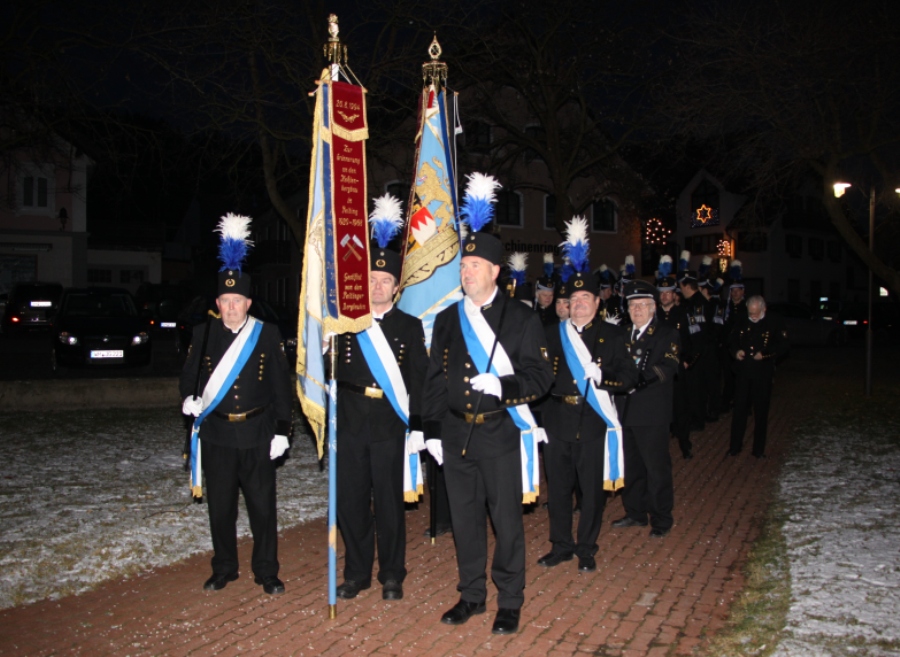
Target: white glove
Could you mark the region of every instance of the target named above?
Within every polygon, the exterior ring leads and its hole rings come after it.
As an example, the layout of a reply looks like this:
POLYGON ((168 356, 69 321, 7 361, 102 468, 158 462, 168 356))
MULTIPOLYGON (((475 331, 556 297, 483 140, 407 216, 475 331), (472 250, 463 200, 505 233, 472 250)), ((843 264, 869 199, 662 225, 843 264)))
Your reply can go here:
POLYGON ((497 376, 491 373, 486 373, 477 375, 471 379, 471 383, 474 390, 500 398, 502 394, 501 382, 497 376))
POLYGON ((289 447, 289 442, 287 437, 283 435, 275 435, 271 441, 270 452, 270 459, 276 459, 283 455, 289 447))
POLYGON ((407 443, 407 450, 410 454, 422 451, 424 449, 426 449, 426 445, 423 432, 421 431, 410 431, 407 443))
POLYGON ((438 439, 429 439, 425 441, 426 448, 435 460, 438 465, 442 465, 443 461, 442 448, 442 442, 438 439))
POLYGON ((598 386, 602 384, 603 377, 601 368, 595 362, 590 362, 585 367, 585 374, 584 378, 586 379, 590 378, 598 386))
POLYGON ((203 412, 203 403, 201 397, 190 396, 185 398, 182 409, 183 414, 197 417, 203 412))

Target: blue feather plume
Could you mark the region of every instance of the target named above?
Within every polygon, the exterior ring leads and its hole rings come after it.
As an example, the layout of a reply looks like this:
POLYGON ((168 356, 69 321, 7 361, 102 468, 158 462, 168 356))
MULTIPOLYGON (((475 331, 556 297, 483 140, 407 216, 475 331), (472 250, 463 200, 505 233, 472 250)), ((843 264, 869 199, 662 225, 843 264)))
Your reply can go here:
POLYGON ((633 255, 627 255, 625 261, 625 275, 633 277, 636 272, 636 268, 633 255))
POLYGON ((475 172, 468 176, 468 182, 463 202, 460 208, 460 218, 466 222, 472 232, 477 232, 493 220, 494 215, 495 189, 500 187, 499 182, 491 176, 475 172))
POLYGON ((660 260, 658 272, 660 278, 664 278, 671 275, 673 263, 672 262, 671 256, 662 256, 660 260))
POLYGON ((553 258, 552 254, 547 253, 549 254, 545 254, 543 262, 543 271, 544 275, 548 278, 552 278, 554 271, 554 265, 553 258))
POLYGON ((218 252, 218 256, 222 265, 219 271, 236 270, 240 272, 244 261, 253 243, 249 240, 251 219, 245 216, 229 213, 222 217, 215 231, 221 234, 218 252))
POLYGON ((560 272, 560 277, 563 283, 566 283, 576 271, 570 262, 566 261, 562 266, 560 272))

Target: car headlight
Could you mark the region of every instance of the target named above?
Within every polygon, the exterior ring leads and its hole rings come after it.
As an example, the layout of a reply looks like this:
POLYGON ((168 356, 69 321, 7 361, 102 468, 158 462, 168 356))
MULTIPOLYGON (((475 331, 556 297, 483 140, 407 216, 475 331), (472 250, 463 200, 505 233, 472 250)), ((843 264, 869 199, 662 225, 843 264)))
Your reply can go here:
POLYGON ((132 340, 132 346, 135 346, 149 342, 149 337, 148 333, 144 332, 140 332, 140 333, 134 336, 132 340))
POLYGON ((59 341, 64 344, 69 345, 76 345, 80 343, 77 337, 67 332, 61 332, 58 336, 59 341))

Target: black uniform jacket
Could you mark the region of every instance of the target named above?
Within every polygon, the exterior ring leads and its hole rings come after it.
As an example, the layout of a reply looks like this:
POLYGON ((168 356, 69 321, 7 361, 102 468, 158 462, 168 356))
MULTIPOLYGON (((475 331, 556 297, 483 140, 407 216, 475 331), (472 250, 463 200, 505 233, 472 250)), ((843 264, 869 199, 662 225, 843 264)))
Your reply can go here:
POLYGON ((681 345, 683 352, 683 360, 690 367, 704 354, 715 346, 715 332, 714 322, 715 310, 713 304, 709 301, 698 290, 690 299, 684 298, 680 305, 687 321, 689 340, 686 344, 681 345))
MULTIPOLYGON (((291 423, 291 373, 281 345, 281 338, 278 327, 264 322, 258 341, 245 365, 220 403, 204 421, 200 429, 201 438, 217 445, 245 449, 269 443, 274 435, 290 435, 291 423), (219 417, 218 413, 229 414, 254 413, 259 409, 265 410, 243 421, 234 422, 219 417)), ((225 326, 220 319, 211 319, 205 354, 200 354, 206 324, 195 327, 190 348, 180 380, 180 390, 182 398, 194 395, 194 385, 199 367, 201 394, 210 376, 237 335, 225 326)))
POLYGON ((586 385, 594 386, 611 394, 628 390, 634 387, 638 380, 638 370, 625 345, 625 333, 620 327, 596 319, 585 326, 580 336, 592 356, 593 361, 599 365, 603 374, 602 384, 597 387, 592 381, 576 380, 569 369, 563 348, 559 325, 546 328, 549 358, 554 371, 555 381, 548 400, 541 406, 544 425, 550 440, 576 441, 583 442, 605 438, 607 423, 589 406, 584 409, 586 385))
MULTIPOLYGON (((530 403, 542 397, 551 387, 553 376, 547 354, 544 330, 535 312, 520 302, 508 299, 498 291, 493 301, 482 307, 481 311, 494 332, 499 334, 500 341, 512 364, 515 373, 500 378, 502 394, 500 399, 488 394, 483 394, 478 414, 488 413, 487 421, 475 426, 467 454, 474 458, 492 458, 519 448, 518 431, 511 431, 508 424, 512 422, 505 408, 530 403), (503 314, 503 325, 499 326, 503 314)), ((426 438, 440 438, 443 442, 443 450, 453 449, 461 451, 465 442, 467 427, 454 413, 474 413, 480 393, 472 388, 471 379, 479 373, 470 357, 462 334, 457 303, 437 314, 433 330, 430 358, 424 389, 423 416, 426 438)))
POLYGON ((738 351, 743 350, 745 355, 743 360, 735 360, 734 369, 737 374, 753 378, 770 378, 774 373, 776 361, 789 351, 789 343, 783 321, 779 316, 768 313, 755 324, 746 316, 739 319, 729 337, 728 348, 730 353, 735 359, 738 351), (762 353, 762 360, 754 360, 755 353, 762 353))
POLYGON ((684 308, 677 304, 673 304, 668 311, 663 308, 661 304, 657 304, 656 321, 662 326, 675 329, 679 335, 681 348, 681 362, 684 362, 684 347, 690 339, 690 335, 688 327, 688 320, 684 308))
POLYGON ((680 362, 680 341, 678 333, 675 329, 663 326, 654 318, 644 332, 635 342, 631 342, 632 325, 630 321, 623 327, 626 333, 626 344, 639 372, 639 383, 634 392, 617 397, 620 420, 624 426, 645 426, 671 423, 674 389, 673 384, 680 362))
MULTIPOLYGON (((363 433, 367 428, 370 441, 375 441, 403 438, 406 427, 386 396, 379 398, 368 397, 360 393, 359 388, 379 388, 360 347, 357 333, 346 333, 338 337, 338 348, 337 377, 339 390, 338 395, 338 431, 347 430, 355 434, 363 433)), ((422 388, 427 364, 427 355, 424 343, 424 331, 420 320, 400 310, 395 306, 385 313, 380 325, 393 353, 409 395, 410 431, 421 431, 422 388)))

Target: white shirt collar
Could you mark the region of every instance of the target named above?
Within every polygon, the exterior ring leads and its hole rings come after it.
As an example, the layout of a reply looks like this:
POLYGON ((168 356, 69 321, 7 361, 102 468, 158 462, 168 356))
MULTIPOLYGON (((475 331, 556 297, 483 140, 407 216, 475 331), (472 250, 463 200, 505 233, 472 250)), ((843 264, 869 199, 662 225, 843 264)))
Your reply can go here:
POLYGON ((391 304, 388 308, 388 309, 381 313, 373 313, 372 315, 374 320, 382 320, 386 314, 392 310, 394 305, 392 302, 391 304))

